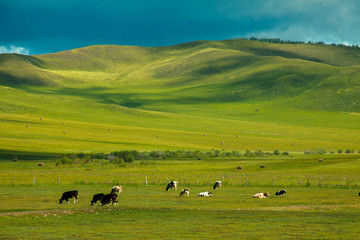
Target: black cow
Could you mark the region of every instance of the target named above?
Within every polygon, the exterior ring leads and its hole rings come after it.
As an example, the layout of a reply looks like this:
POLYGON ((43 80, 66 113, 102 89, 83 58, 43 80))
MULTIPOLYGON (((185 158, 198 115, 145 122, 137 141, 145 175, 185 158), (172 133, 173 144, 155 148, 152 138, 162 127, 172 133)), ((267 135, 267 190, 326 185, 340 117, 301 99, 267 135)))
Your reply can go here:
POLYGON ((91 206, 93 206, 94 202, 96 206, 97 205, 97 201, 100 201, 100 203, 103 199, 104 195, 103 193, 101 193, 93 195, 93 198, 91 202, 91 206))
POLYGON ((278 190, 275 194, 275 195, 279 195, 282 196, 286 193, 288 192, 284 189, 279 191, 278 190))
POLYGON ((110 204, 111 201, 113 206, 115 203, 115 206, 118 202, 117 199, 117 195, 115 194, 109 193, 111 194, 106 194, 104 195, 102 200, 101 201, 101 205, 106 205, 110 204))
POLYGON ((68 191, 63 193, 61 199, 60 198, 59 203, 62 204, 62 203, 65 199, 68 204, 69 202, 68 198, 69 199, 70 198, 74 198, 74 202, 75 204, 78 200, 78 191, 76 190, 72 191, 68 191))

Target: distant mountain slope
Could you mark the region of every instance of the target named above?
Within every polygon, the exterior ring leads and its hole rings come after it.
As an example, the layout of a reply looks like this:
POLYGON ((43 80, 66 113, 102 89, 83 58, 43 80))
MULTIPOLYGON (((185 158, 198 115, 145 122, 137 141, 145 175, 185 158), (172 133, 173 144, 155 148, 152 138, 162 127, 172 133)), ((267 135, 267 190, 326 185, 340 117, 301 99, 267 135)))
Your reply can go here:
POLYGON ((289 106, 301 109, 360 112, 360 49, 322 45, 300 44, 275 44, 243 40, 228 40, 224 41, 199 41, 172 46, 151 48, 124 46, 93 46, 51 54, 32 56, 24 56, 16 54, 0 54, 0 84, 17 87, 35 86, 42 87, 53 87, 57 94, 66 94, 86 96, 96 101, 145 109, 167 111, 172 104, 192 105, 200 103, 251 103, 275 101, 282 106, 289 106))

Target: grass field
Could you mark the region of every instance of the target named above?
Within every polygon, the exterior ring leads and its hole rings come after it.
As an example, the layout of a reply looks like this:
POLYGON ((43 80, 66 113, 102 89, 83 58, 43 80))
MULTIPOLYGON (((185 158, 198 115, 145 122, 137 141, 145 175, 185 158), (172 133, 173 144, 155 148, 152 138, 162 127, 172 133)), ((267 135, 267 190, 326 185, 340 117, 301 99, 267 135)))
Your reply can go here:
POLYGON ((94 46, 45 55, 29 56, 0 53, 0 239, 8 239, 243 239, 359 239, 360 207, 359 199, 360 145, 360 49, 316 44, 275 44, 242 40, 200 41, 166 47, 94 46), (93 159, 87 163, 81 162, 56 166, 57 156, 68 153, 108 153, 121 150, 153 151, 164 150, 236 151, 241 155, 237 157, 149 160, 137 160, 132 163, 113 164, 106 160, 93 159), (118 206, 89 206, 92 194, 110 191, 111 187, 120 184, 125 191, 120 197, 118 206), (79 191, 79 204, 59 205, 58 201, 62 192, 75 189, 79 191), (179 192, 165 192, 167 180, 178 180, 181 188, 190 188, 190 197, 178 197, 179 192), (286 151, 291 155, 244 157, 245 150, 286 151), (223 189, 214 191, 214 197, 200 198, 196 196, 199 191, 210 191, 215 180, 223 180, 223 189), (269 191, 272 196, 266 199, 252 199, 254 193, 269 191), (285 188, 289 192, 283 197, 273 196, 276 191, 285 188), (336 153, 346 149, 351 153, 336 153), (41 167, 37 166, 40 161, 45 164, 41 167))
POLYGON ((359 185, 360 156, 356 154, 302 155, 289 156, 273 156, 261 158, 218 159, 200 160, 176 160, 136 161, 123 167, 99 162, 91 162, 87 164, 56 166, 53 160, 44 160, 44 167, 38 167, 35 160, 17 161, 7 160, 1 161, 0 173, 2 177, 0 184, 0 220, 1 224, 0 237, 6 239, 66 239, 70 238, 93 239, 109 238, 138 239, 150 239, 159 238, 170 239, 205 238, 216 239, 220 238, 315 239, 358 239, 360 218, 359 185), (118 206, 89 206, 93 194, 109 191, 114 184, 121 184, 124 190, 120 197, 118 206), (79 200, 77 204, 59 205, 58 200, 62 192, 75 189, 79 191, 79 200), (180 185, 178 191, 165 192, 167 178, 179 181, 180 185), (253 199, 252 194, 267 191, 272 195, 267 199, 253 199), (221 190, 212 190, 213 181, 224 179, 224 184, 221 190), (214 197, 200 198, 195 195, 202 191, 213 191, 214 197), (190 197, 178 197, 181 188, 190 188, 190 197), (285 187, 288 193, 283 197, 275 196, 274 192, 285 187), (237 165, 242 165, 243 169, 236 169, 237 165), (259 168, 262 163, 267 168, 259 168), (324 161, 318 162, 320 156, 324 161), (147 177, 148 185, 144 184, 147 177))

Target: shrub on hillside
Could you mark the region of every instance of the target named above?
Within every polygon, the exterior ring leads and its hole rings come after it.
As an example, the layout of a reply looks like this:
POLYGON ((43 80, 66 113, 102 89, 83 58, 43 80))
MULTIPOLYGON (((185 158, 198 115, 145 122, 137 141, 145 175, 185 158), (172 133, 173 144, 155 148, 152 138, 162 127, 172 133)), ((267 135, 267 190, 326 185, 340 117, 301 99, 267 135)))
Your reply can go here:
POLYGON ((275 149, 273 153, 275 155, 280 155, 280 151, 276 149, 275 149))
POLYGON ((244 154, 244 156, 249 157, 254 157, 255 155, 255 154, 251 152, 251 151, 247 149, 244 154))
POLYGON ((338 153, 340 154, 344 151, 342 149, 338 149, 337 152, 338 153))
POLYGON ((254 153, 255 156, 263 156, 264 154, 264 153, 260 148, 259 150, 255 150, 254 153))

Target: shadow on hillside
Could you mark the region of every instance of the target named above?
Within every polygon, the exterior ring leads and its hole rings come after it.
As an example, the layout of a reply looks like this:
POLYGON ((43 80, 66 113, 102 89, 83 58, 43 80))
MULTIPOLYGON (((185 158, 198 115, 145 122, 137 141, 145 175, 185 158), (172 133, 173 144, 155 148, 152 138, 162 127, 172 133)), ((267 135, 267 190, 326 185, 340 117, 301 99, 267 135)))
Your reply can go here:
POLYGON ((286 58, 300 59, 303 60, 311 61, 321 63, 325 63, 321 59, 308 57, 300 54, 288 52, 286 51, 272 49, 262 48, 250 48, 246 50, 248 52, 258 56, 278 56, 286 58))

